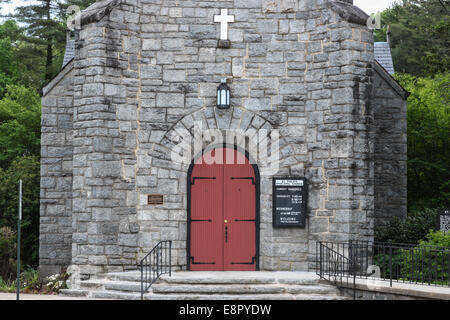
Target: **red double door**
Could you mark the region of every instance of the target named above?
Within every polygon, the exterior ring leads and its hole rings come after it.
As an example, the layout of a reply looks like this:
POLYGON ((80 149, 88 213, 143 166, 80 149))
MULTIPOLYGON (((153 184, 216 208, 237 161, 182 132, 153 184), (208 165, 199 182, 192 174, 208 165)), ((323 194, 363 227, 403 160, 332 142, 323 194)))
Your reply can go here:
POLYGON ((219 148, 207 152, 194 166, 190 175, 190 218, 188 222, 189 234, 189 247, 188 262, 190 270, 195 271, 251 271, 257 269, 257 248, 256 185, 257 181, 254 168, 243 154, 236 150, 228 148, 219 148), (214 159, 223 159, 222 164, 212 163, 214 159))

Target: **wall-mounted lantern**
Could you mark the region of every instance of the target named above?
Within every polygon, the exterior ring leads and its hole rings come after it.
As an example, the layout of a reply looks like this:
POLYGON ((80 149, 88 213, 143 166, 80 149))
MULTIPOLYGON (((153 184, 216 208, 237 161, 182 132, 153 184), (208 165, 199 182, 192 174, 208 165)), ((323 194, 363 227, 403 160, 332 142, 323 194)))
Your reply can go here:
POLYGON ((230 90, 226 83, 226 82, 225 78, 217 89, 217 107, 220 109, 226 109, 230 108, 230 90))

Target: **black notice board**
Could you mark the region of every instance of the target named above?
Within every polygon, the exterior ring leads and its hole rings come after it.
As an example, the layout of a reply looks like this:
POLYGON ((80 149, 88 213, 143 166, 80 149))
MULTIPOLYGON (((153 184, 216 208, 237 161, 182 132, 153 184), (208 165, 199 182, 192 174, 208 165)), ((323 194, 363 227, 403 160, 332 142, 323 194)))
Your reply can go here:
POLYGON ((306 178, 300 177, 273 177, 273 227, 295 227, 304 228, 306 221, 307 182, 306 178))
POLYGON ((440 231, 446 232, 450 232, 450 209, 448 208, 444 208, 446 209, 438 209, 437 222, 437 230, 440 231))

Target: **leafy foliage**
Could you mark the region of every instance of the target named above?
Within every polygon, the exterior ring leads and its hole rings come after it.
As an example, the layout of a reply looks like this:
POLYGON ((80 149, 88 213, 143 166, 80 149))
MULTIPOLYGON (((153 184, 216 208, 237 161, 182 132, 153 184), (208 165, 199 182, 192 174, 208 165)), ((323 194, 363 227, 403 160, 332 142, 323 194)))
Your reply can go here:
POLYGON ((449 279, 449 275, 448 271, 450 258, 450 233, 444 233, 440 231, 435 232, 431 232, 427 235, 426 240, 422 240, 413 250, 402 250, 400 258, 402 262, 401 278, 406 280, 413 281, 419 281, 430 282, 436 284, 448 284, 449 279))
POLYGON ((10 280, 16 272, 16 266, 15 262, 16 254, 16 234, 11 228, 7 227, 2 227, 0 230, 0 279, 5 279, 10 280))
POLYGON ((449 33, 450 25, 450 1, 446 0, 403 0, 393 5, 393 7, 382 12, 382 29, 376 31, 376 41, 386 41, 386 36, 387 26, 390 25, 390 41, 395 69, 399 72, 420 76, 432 75, 449 71, 450 63, 450 37, 449 33))
MULTIPOLYGON (((39 271, 33 268, 29 268, 21 272, 20 277, 20 292, 26 293, 43 294, 57 294, 62 289, 68 289, 67 281, 70 275, 67 273, 53 275, 43 280, 39 278, 39 271)), ((5 280, 0 277, 0 292, 16 292, 16 279, 12 278, 5 280)))
POLYGON ((67 16, 66 11, 67 7, 73 4, 78 6, 83 9, 96 1, 94 0, 68 0, 64 1, 56 0, 36 0, 32 2, 16 8, 16 14, 12 16, 18 21, 26 25, 24 32, 21 38, 28 49, 33 49, 27 53, 39 59, 35 59, 41 77, 43 76, 44 83, 48 82, 59 72, 63 58, 66 41, 66 20, 67 16))
POLYGON ((67 289, 68 287, 67 282, 70 276, 67 272, 63 272, 65 273, 53 275, 47 278, 46 279, 46 287, 52 292, 58 293, 62 289, 67 289))
POLYGON ((395 280, 406 281, 418 283, 427 283, 447 285, 449 280, 448 267, 449 269, 450 247, 450 233, 444 233, 440 231, 431 231, 426 235, 426 239, 419 241, 418 245, 410 247, 395 246, 387 247, 376 247, 374 254, 374 264, 380 268, 380 274, 381 278, 387 279, 391 278, 395 280))
POLYGON ((426 207, 433 208, 450 206, 450 83, 450 73, 428 78, 419 78, 409 75, 398 75, 397 78, 405 89, 412 93, 408 99, 408 203, 410 211, 419 210, 426 207))
POLYGON ((31 86, 34 80, 29 77, 29 73, 27 71, 27 67, 23 62, 23 53, 21 44, 19 40, 22 34, 22 32, 15 21, 9 20, 0 25, 0 100, 5 95, 7 86, 15 84, 21 84, 27 86, 31 86))
POLYGON ((22 259, 24 265, 37 266, 38 261, 39 219, 39 208, 40 164, 38 156, 27 156, 25 157, 20 157, 13 161, 11 165, 5 170, 0 169, 0 226, 6 226, 15 230, 17 222, 18 186, 19 179, 23 179, 23 197, 22 201, 23 205, 22 236, 21 245, 22 259))
POLYGON ((5 169, 10 165, 12 161, 18 157, 30 155, 40 155, 40 97, 34 90, 19 86, 11 85, 7 87, 7 92, 4 98, 0 102, 0 143, 3 147, 0 152, 0 167, 5 169))
POLYGON ((21 272, 20 276, 20 280, 21 288, 23 288, 25 292, 30 293, 30 291, 33 292, 39 291, 42 287, 42 283, 40 279, 39 278, 39 273, 37 269, 29 268, 21 272))
POLYGON ((421 240, 425 238, 428 233, 435 228, 437 216, 436 210, 428 209, 424 209, 419 211, 410 212, 405 220, 402 220, 396 217, 383 226, 377 226, 375 230, 375 240, 379 242, 414 244, 418 244, 421 240))
POLYGON ((64 48, 65 40, 65 27, 63 23, 54 18, 58 15, 61 8, 58 0, 38 0, 30 4, 16 8, 17 14, 14 16, 18 21, 27 25, 26 33, 24 35, 23 40, 29 45, 34 46, 37 50, 41 51, 41 56, 45 57, 45 80, 50 81, 57 71, 54 64, 55 52, 59 52, 60 57, 64 48))

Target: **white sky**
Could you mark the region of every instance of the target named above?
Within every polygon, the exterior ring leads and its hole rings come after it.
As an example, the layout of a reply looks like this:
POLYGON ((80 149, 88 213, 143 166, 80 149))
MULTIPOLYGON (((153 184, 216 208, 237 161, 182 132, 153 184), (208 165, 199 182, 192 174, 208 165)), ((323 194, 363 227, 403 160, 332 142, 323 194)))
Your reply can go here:
POLYGON ((390 7, 394 3, 399 1, 393 0, 354 0, 354 4, 360 8, 368 14, 377 13, 382 11, 390 7))
POLYGON ((1 13, 3 14, 7 14, 14 13, 14 11, 15 7, 22 6, 26 4, 30 3, 30 1, 26 2, 28 1, 20 0, 11 0, 10 3, 4 3, 0 4, 1 8, 1 13))
MULTIPOLYGON (((376 13, 390 7, 397 0, 354 0, 354 4, 363 9, 366 13, 370 14, 372 13, 376 13)), ((23 5, 28 2, 29 3, 31 1, 17 0, 11 0, 11 3, 1 4, 2 8, 1 13, 4 14, 14 13, 15 7, 23 5)))

